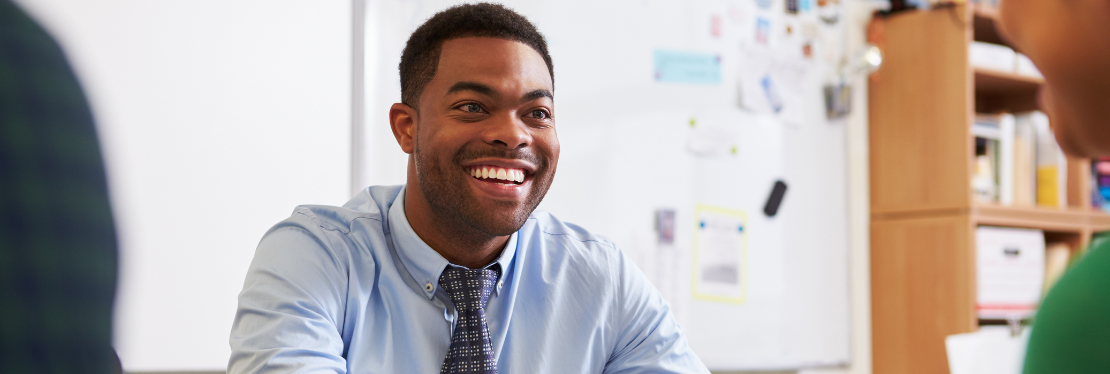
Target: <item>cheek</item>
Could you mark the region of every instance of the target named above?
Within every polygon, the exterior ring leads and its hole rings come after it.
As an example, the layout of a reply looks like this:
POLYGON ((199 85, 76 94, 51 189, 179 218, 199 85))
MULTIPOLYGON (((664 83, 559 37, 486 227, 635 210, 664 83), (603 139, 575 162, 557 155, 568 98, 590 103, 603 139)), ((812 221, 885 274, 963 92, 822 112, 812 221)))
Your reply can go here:
POLYGON ((558 157, 560 150, 560 143, 556 131, 552 128, 543 130, 532 135, 535 140, 535 144, 546 154, 552 157, 558 157))
POLYGON ((537 142, 540 150, 547 156, 552 167, 554 167, 558 162, 561 149, 559 141, 553 130, 552 130, 550 134, 545 134, 545 136, 538 137, 539 141, 537 142))
POLYGON ((465 135, 445 129, 441 129, 433 134, 429 134, 421 139, 424 143, 422 146, 423 151, 428 152, 438 158, 452 158, 465 142, 465 135))

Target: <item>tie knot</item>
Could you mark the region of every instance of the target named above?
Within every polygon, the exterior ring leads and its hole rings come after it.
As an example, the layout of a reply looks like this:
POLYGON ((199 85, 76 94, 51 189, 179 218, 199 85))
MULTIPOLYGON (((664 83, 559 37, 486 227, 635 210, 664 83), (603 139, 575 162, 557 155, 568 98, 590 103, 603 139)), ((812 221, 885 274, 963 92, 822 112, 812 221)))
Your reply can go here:
POLYGON ((439 284, 446 292, 453 302, 456 308, 460 310, 475 310, 484 308, 500 273, 496 265, 488 269, 466 269, 449 266, 445 269, 440 278, 439 284))

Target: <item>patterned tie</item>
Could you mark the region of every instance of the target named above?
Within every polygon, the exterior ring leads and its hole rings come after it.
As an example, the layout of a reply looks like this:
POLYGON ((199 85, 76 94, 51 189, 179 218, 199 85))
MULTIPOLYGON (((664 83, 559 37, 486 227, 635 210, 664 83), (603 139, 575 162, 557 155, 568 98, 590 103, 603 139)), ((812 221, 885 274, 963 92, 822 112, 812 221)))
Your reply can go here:
POLYGON ((441 370, 441 374, 452 373, 471 373, 496 374, 496 363, 485 316, 484 307, 499 277, 499 268, 496 264, 490 269, 465 269, 449 266, 441 275, 439 283, 452 300, 458 313, 458 317, 449 349, 441 370))

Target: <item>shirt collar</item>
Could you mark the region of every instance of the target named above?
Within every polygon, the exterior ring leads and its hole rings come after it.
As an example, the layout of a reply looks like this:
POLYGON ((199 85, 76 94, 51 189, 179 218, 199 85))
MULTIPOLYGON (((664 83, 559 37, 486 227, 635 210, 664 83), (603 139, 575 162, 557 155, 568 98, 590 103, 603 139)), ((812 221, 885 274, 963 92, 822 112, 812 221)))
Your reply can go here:
MULTIPOLYGON (((393 238, 398 256, 408 272, 421 288, 422 292, 430 299, 434 296, 437 289, 439 277, 447 266, 461 266, 449 263, 445 258, 425 243, 414 231, 408 221, 404 209, 405 188, 403 188, 389 208, 388 219, 393 238)), ((514 232, 510 237, 503 251, 494 263, 500 264, 500 275, 497 285, 493 291, 495 295, 499 293, 502 281, 505 277, 517 249, 518 237, 518 232, 514 232)))

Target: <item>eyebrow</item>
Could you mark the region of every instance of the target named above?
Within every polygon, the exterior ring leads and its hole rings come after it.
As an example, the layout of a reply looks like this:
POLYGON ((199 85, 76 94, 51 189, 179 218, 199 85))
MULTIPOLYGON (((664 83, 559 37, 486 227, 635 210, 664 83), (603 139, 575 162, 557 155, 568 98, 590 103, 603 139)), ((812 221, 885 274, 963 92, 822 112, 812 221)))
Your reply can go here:
MULTIPOLYGON (((462 91, 470 91, 496 99, 500 99, 500 94, 491 87, 481 83, 465 81, 461 81, 456 83, 450 87, 446 94, 447 95, 462 91)), ((537 89, 523 95, 520 102, 523 103, 541 98, 548 98, 553 100, 553 95, 551 91, 546 89, 537 89)))
POLYGON ((523 103, 537 99, 542 98, 547 98, 553 100, 553 96, 552 92, 546 89, 538 89, 530 92, 524 95, 521 100, 521 103, 523 103))
POLYGON ((498 100, 501 96, 495 90, 488 86, 480 83, 475 82, 461 81, 451 86, 446 95, 449 95, 456 92, 465 91, 472 91, 498 100))

